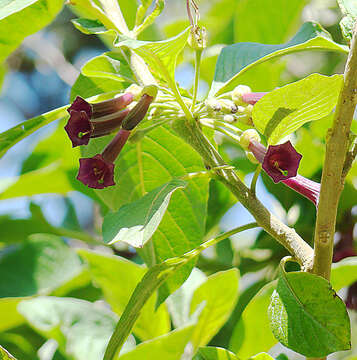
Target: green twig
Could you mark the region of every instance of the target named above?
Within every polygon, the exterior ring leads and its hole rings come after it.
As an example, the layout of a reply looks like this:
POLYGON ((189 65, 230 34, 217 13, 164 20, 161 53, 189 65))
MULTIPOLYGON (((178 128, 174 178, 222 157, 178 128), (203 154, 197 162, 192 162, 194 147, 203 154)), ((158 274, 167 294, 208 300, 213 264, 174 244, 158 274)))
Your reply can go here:
POLYGON ((344 79, 344 83, 337 104, 332 128, 329 132, 329 135, 326 146, 326 152, 322 175, 320 195, 315 229, 314 248, 314 258, 313 273, 323 277, 329 280, 330 276, 333 251, 334 238, 337 210, 340 195, 342 191, 344 183, 342 175, 345 160, 348 149, 350 129, 357 102, 357 22, 354 29, 350 52, 345 68, 344 79))
POLYGON ((259 164, 256 169, 254 173, 254 174, 250 187, 251 192, 255 195, 256 193, 256 184, 260 174, 262 166, 259 164))

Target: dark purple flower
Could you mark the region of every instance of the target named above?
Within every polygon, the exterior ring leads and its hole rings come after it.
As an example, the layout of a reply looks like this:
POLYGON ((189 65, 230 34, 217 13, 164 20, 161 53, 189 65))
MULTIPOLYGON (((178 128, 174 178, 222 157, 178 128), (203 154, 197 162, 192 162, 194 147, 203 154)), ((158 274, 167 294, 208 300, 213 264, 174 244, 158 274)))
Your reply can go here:
POLYGON ((104 159, 100 153, 91 158, 85 158, 79 159, 80 163, 79 173, 78 171, 77 179, 89 187, 97 189, 102 189, 106 187, 115 185, 114 180, 114 164, 104 159))
POLYGON ((242 101, 249 104, 254 105, 264 96, 269 93, 267 92, 252 92, 248 93, 242 94, 242 101))
POLYGON ((292 145, 290 141, 280 145, 270 145, 265 155, 263 160, 262 167, 266 172, 273 180, 276 183, 296 176, 299 165, 302 155, 297 152, 292 145))
POLYGON ((125 93, 120 97, 94 104, 90 104, 80 97, 77 96, 74 102, 67 110, 70 115, 70 117, 65 127, 67 133, 72 142, 72 147, 88 144, 90 138, 106 135, 110 133, 117 128, 120 127, 123 120, 128 114, 129 110, 124 108, 133 101, 133 95, 130 93, 125 93))
POLYGON ((87 116, 89 120, 92 116, 92 105, 82 98, 78 96, 77 96, 71 105, 67 110, 70 115, 71 113, 71 111, 78 111, 76 112, 84 111, 87 115, 87 116))
POLYGON ((106 147, 101 154, 98 154, 91 158, 80 159, 80 166, 77 178, 80 181, 91 188, 102 189, 106 187, 115 185, 114 178, 114 162, 125 144, 130 134, 130 131, 121 129, 106 147))
POLYGON ((72 110, 70 114, 71 114, 69 120, 64 128, 72 142, 72 148, 80 145, 84 145, 88 144, 90 138, 93 131, 93 127, 85 111, 80 111, 72 110))
POLYGON ((318 204, 320 191, 320 184, 297 174, 298 168, 302 155, 296 152, 290 141, 280 145, 273 146, 269 146, 268 150, 260 143, 252 139, 249 144, 248 148, 262 165, 263 170, 272 178, 275 183, 281 181, 287 186, 304 196, 314 203, 317 208, 318 204))

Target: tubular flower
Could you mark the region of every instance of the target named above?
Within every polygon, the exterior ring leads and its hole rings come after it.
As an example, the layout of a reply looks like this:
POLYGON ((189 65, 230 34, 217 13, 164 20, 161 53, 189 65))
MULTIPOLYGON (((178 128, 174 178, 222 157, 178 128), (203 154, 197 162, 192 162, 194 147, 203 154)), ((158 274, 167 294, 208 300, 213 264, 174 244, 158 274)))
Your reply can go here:
POLYGON ((125 118, 122 123, 122 128, 126 130, 131 130, 135 128, 144 118, 148 110, 150 105, 154 100, 156 96, 158 91, 156 86, 152 85, 151 86, 147 86, 143 89, 141 97, 137 104, 134 106, 125 118))
POLYGON ((263 145, 255 140, 251 140, 247 148, 253 153, 255 157, 262 165, 263 170, 272 178, 275 183, 281 182, 310 200, 317 206, 320 192, 320 184, 297 174, 298 168, 302 155, 297 152, 289 141, 281 145, 269 146, 267 150, 263 145))
POLYGON ((120 97, 94 104, 90 104, 80 97, 77 97, 71 106, 66 110, 70 113, 70 117, 65 127, 67 133, 72 142, 72 147, 88 144, 90 138, 106 135, 108 134, 120 126, 124 118, 128 115, 129 110, 124 108, 133 101, 133 95, 130 93, 125 93, 120 97))
POLYGON ((115 185, 114 178, 114 161, 118 156, 126 142, 130 134, 130 131, 121 129, 113 139, 106 147, 101 154, 98 154, 91 158, 84 158, 80 159, 80 166, 77 179, 89 187, 98 189, 102 189, 106 187, 115 185))
POLYGON ((249 104, 254 105, 264 96, 269 92, 248 92, 250 93, 246 93, 242 94, 241 98, 244 103, 248 103, 249 104))

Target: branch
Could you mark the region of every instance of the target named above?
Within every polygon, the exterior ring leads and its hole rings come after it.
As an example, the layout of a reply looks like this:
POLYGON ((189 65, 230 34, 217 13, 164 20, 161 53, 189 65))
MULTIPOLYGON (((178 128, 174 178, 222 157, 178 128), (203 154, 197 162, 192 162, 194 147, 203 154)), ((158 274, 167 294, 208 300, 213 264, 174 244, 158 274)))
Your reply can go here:
POLYGON ((350 129, 357 101, 357 24, 356 22, 350 51, 345 68, 343 88, 340 93, 332 127, 330 130, 326 146, 326 153, 322 176, 320 197, 315 230, 315 241, 314 245, 315 249, 313 271, 316 274, 328 279, 330 278, 331 266, 333 251, 333 247, 338 201, 344 185, 343 168, 348 149, 350 129))
POLYGON ((283 223, 266 209, 262 203, 258 200, 253 192, 239 179, 234 170, 228 167, 220 155, 203 134, 201 130, 196 122, 179 120, 173 123, 174 130, 200 154, 208 168, 219 168, 215 171, 218 178, 235 196, 242 204, 254 217, 259 226, 263 228, 268 233, 279 242, 292 254, 305 270, 311 269, 313 257, 313 250, 294 230, 283 223))

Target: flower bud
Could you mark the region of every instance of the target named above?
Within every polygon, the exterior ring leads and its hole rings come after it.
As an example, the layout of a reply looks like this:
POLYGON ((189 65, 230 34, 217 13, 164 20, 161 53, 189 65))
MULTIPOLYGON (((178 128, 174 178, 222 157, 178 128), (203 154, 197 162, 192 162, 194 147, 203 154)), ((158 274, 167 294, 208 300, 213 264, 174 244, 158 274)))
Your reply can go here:
POLYGON ((242 96, 245 94, 250 93, 252 92, 250 87, 245 85, 238 85, 232 92, 231 97, 232 95, 232 99, 236 105, 245 105, 246 103, 242 100, 242 96))
POLYGON ((205 104, 208 110, 218 112, 216 111, 221 111, 222 107, 222 106, 218 100, 216 98, 212 97, 205 100, 205 104))
POLYGON ((207 36, 206 29, 197 25, 195 25, 191 27, 191 29, 190 34, 188 39, 188 43, 191 48, 195 50, 203 50, 207 45, 207 36))
POLYGON ((238 111, 238 108, 236 104, 230 100, 226 99, 220 99, 218 101, 221 106, 221 111, 224 113, 230 114, 235 113, 238 111))
POLYGON ((223 121, 224 121, 228 123, 234 123, 236 120, 233 115, 227 114, 225 116, 224 114, 223 121))
POLYGON ((150 105, 154 100, 157 94, 158 90, 155 85, 151 85, 145 87, 142 91, 140 100, 138 102, 130 111, 124 120, 123 119, 122 128, 126 130, 131 130, 135 128, 144 118, 148 110, 150 105))
POLYGON ((247 129, 249 130, 245 130, 240 137, 240 138, 239 142, 243 149, 248 150, 251 141, 255 141, 259 143, 260 143, 261 139, 259 134, 258 133, 255 129, 247 129))
POLYGON ((246 93, 242 95, 242 101, 249 104, 254 105, 264 96, 268 93, 266 92, 249 92, 251 93, 246 93))

